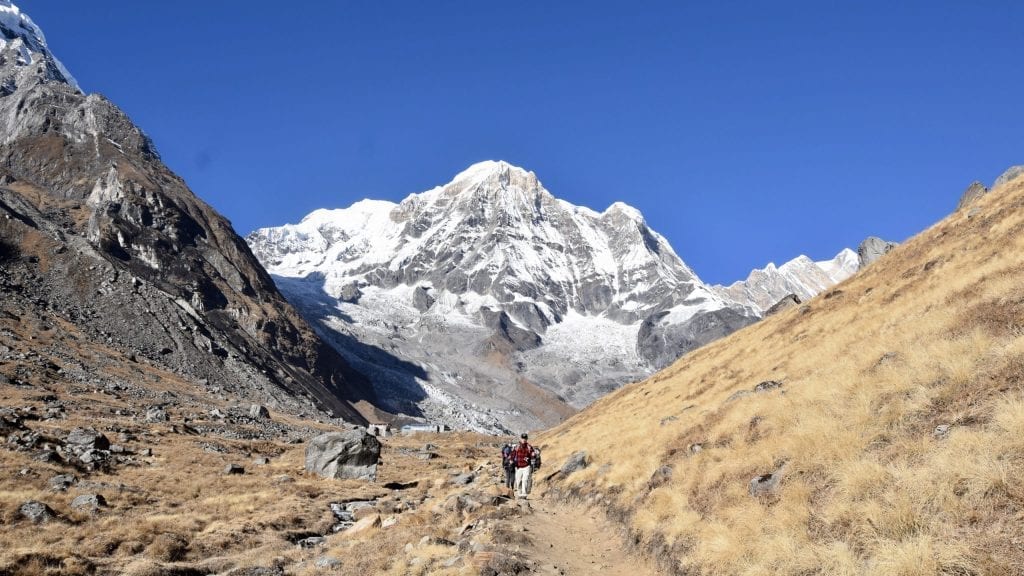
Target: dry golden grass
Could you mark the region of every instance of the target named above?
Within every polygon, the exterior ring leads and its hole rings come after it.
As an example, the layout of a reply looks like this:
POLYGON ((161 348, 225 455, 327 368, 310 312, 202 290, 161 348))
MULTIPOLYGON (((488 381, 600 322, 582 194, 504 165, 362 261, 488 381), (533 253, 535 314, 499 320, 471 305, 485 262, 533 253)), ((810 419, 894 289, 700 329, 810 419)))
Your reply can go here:
POLYGON ((860 274, 804 306, 784 312, 690 354, 646 382, 624 387, 542 436, 548 460, 556 464, 575 450, 587 449, 594 464, 562 480, 559 489, 606 494, 617 514, 647 541, 669 543, 675 568, 707 574, 850 574, 951 575, 1024 574, 1024 380, 1024 181, 992 192, 977 203, 977 215, 960 211, 903 245, 860 274), (748 495, 748 484, 754 476, 781 470, 782 481, 776 494, 756 499, 748 495), (728 400, 732 394, 768 379, 784 381, 783 389, 728 400), (674 469, 671 480, 651 490, 648 479, 666 463, 674 469), (951 426, 945 437, 933 434, 939 424, 951 426), (693 442, 703 446, 698 454, 687 450, 693 442))

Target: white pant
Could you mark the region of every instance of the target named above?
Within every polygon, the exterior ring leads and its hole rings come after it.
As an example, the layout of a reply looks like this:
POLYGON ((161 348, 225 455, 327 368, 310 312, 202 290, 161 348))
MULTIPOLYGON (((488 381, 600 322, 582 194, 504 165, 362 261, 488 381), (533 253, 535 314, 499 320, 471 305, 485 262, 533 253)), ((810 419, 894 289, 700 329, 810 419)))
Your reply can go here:
POLYGON ((520 468, 516 468, 515 475, 515 488, 519 496, 525 498, 529 493, 532 487, 532 477, 531 473, 532 469, 530 466, 520 468))

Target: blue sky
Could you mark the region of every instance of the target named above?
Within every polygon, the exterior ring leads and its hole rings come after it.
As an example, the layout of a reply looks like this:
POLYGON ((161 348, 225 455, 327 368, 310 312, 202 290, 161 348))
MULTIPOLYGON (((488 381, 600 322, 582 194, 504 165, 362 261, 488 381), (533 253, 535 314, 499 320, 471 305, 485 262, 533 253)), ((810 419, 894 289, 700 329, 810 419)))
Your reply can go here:
POLYGON ((475 161, 500 158, 534 171, 554 195, 601 211, 617 199, 634 205, 706 282, 730 282, 771 261, 780 263, 799 254, 824 259, 872 234, 902 241, 950 213, 963 189, 975 178, 989 184, 1007 166, 1024 163, 1024 132, 1021 125, 1024 2, 552 2, 408 1, 282 2, 96 0, 87 2, 17 1, 45 32, 51 47, 87 92, 101 92, 123 108, 154 139, 165 160, 204 199, 230 219, 241 235, 259 227, 297 221, 316 207, 344 207, 364 197, 396 200, 443 183, 475 161))

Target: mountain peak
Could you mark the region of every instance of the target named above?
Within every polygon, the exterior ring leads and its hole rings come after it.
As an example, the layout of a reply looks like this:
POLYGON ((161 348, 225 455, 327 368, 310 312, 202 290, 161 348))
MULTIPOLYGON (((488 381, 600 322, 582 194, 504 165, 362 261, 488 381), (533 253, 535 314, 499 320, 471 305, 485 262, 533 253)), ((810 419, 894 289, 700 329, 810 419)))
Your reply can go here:
POLYGON ((64 82, 80 92, 80 87, 70 73, 48 48, 44 35, 40 28, 17 6, 9 0, 0 0, 0 51, 11 49, 18 51, 17 66, 29 66, 34 64, 34 55, 50 65, 49 78, 64 82))
POLYGON ((493 183, 503 187, 514 185, 530 188, 539 187, 539 181, 534 173, 504 161, 486 160, 472 165, 455 176, 448 186, 454 186, 460 189, 468 189, 484 183, 493 183))
POLYGON ((621 201, 615 202, 606 209, 602 215, 613 215, 617 214, 622 215, 632 220, 640 223, 644 223, 644 218, 641 212, 637 209, 621 201))

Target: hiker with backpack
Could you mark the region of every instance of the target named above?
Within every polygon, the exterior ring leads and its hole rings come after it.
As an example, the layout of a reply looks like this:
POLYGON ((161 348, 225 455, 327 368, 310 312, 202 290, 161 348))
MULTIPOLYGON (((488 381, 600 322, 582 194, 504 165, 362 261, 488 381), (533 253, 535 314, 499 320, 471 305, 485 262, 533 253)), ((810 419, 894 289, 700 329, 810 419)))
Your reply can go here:
POLYGON ((539 451, 528 443, 528 435, 524 432, 521 436, 519 444, 512 450, 511 457, 512 462, 515 468, 515 488, 518 493, 517 497, 526 499, 532 487, 532 472, 535 467, 539 468, 540 464, 539 455, 539 451))
POLYGON ((504 485, 510 498, 514 496, 515 474, 515 466, 511 456, 513 449, 513 445, 507 443, 502 446, 502 466, 504 473, 504 485))

